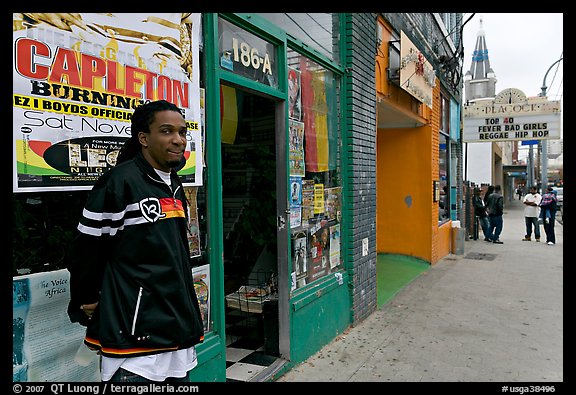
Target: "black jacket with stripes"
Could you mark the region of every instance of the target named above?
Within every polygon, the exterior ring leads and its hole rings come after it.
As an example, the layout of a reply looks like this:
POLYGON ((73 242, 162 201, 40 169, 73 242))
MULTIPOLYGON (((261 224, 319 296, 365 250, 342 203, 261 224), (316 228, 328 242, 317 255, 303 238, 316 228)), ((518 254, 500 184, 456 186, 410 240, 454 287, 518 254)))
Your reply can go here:
POLYGON ((99 349, 103 355, 111 357, 126 357, 153 354, 187 348, 203 341, 203 325, 193 281, 187 232, 187 203, 182 184, 176 173, 172 172, 172 191, 142 155, 138 155, 134 158, 118 165, 102 175, 90 192, 77 228, 77 234, 68 257, 67 267, 70 273, 71 299, 67 310, 71 321, 87 326, 85 342, 89 347, 99 349), (88 319, 79 306, 99 302, 92 318, 88 319))

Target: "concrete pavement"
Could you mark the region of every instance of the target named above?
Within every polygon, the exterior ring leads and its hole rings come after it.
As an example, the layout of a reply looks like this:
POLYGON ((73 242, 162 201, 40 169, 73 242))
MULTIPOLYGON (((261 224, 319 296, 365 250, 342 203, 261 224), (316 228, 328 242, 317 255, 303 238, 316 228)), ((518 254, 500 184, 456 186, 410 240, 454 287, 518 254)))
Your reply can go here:
POLYGON ((483 241, 482 231, 479 239, 466 241, 463 255, 449 255, 423 273, 399 292, 387 303, 364 320, 350 328, 307 360, 278 378, 276 382, 365 382, 531 382, 554 383, 563 381, 563 224, 556 223, 556 246, 547 245, 544 231, 541 226, 542 241, 538 243, 522 241, 525 232, 523 205, 517 200, 505 203, 504 226, 500 239, 505 244, 497 245, 483 241))

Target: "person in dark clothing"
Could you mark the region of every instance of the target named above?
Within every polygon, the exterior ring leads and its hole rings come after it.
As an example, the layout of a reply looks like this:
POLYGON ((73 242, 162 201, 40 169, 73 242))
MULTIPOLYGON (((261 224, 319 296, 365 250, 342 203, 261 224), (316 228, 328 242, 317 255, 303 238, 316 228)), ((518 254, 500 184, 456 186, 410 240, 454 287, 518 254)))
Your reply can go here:
POLYGON ((547 240, 546 240, 548 245, 555 245, 555 232, 554 228, 555 222, 555 216, 557 209, 557 199, 555 191, 553 187, 549 186, 547 189, 547 193, 544 194, 540 203, 540 217, 543 221, 543 226, 546 234, 547 240))
POLYGON ((492 242, 496 244, 503 244, 503 242, 499 240, 499 237, 503 228, 503 197, 501 194, 501 189, 500 185, 494 185, 494 192, 490 194, 488 198, 487 211, 489 216, 490 226, 490 231, 492 235, 492 242))
POLYGON ((483 198, 485 206, 487 207, 488 203, 488 199, 490 195, 494 192, 494 187, 493 185, 489 185, 486 192, 485 193, 483 198))
POLYGON ((521 200, 522 200, 522 196, 524 195, 524 187, 521 185, 519 185, 516 191, 517 196, 518 194, 518 199, 521 200))
POLYGON ((178 107, 168 101, 160 100, 144 104, 135 110, 131 119, 131 137, 120 151, 116 165, 98 179, 89 195, 82 214, 67 265, 70 275, 71 298, 68 308, 69 319, 87 327, 84 344, 100 353, 102 381, 128 381, 161 382, 187 381, 188 372, 197 365, 195 345, 203 341, 204 334, 202 320, 192 275, 188 239, 187 203, 182 184, 176 171, 183 166, 186 145, 187 125, 178 107))
POLYGON ((477 217, 482 229, 484 236, 484 241, 492 241, 492 235, 490 230, 490 226, 485 204, 480 194, 480 189, 475 187, 472 201, 474 209, 475 216, 477 217))

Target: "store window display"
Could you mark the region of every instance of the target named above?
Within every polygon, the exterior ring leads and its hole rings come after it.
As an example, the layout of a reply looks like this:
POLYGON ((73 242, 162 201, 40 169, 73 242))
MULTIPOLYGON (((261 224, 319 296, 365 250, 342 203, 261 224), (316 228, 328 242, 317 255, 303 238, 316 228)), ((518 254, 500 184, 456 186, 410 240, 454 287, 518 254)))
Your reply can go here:
POLYGON ((450 218, 450 192, 448 182, 449 179, 448 174, 448 153, 447 149, 448 145, 448 137, 440 133, 439 156, 439 167, 440 189, 439 209, 438 220, 441 222, 450 218))
POLYGON ((292 290, 302 287, 342 268, 342 261, 340 249, 340 225, 342 205, 342 186, 339 162, 340 132, 337 114, 338 90, 338 81, 332 72, 294 51, 288 51, 289 67, 289 156, 290 194, 289 198, 290 212, 290 224, 292 240, 292 290))
POLYGON ((439 104, 440 104, 439 145, 439 167, 440 195, 438 221, 443 222, 450 219, 450 208, 451 204, 450 197, 450 163, 449 148, 450 124, 450 98, 445 92, 441 92, 439 104))

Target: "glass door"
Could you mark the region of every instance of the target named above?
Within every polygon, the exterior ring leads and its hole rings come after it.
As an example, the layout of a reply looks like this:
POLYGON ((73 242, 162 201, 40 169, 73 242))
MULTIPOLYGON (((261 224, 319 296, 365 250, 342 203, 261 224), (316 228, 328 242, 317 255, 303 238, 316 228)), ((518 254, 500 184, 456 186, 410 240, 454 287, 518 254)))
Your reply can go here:
POLYGON ((286 217, 285 200, 286 181, 285 174, 284 134, 278 132, 278 109, 283 108, 278 101, 228 85, 221 85, 221 138, 223 237, 224 276, 227 371, 227 381, 254 381, 276 363, 280 355, 280 330, 279 299, 288 291, 279 289, 281 282, 287 283, 287 274, 280 269, 286 266, 287 246, 278 240, 285 240, 287 230, 286 217))

